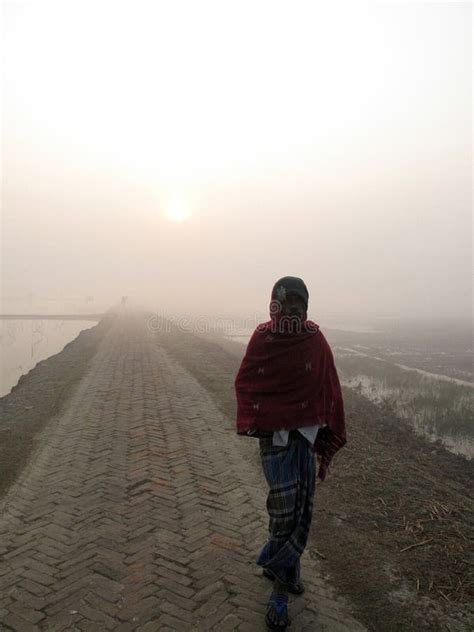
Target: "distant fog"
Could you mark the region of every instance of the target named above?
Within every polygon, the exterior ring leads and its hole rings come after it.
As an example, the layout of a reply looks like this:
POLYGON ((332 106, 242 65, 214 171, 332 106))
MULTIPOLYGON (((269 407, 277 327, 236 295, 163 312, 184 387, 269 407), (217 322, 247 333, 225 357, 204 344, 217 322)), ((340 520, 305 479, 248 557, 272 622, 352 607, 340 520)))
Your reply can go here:
POLYGON ((389 318, 469 318, 472 314, 472 118, 471 7, 468 3, 385 3, 292 7, 263 2, 235 9, 226 4, 205 1, 184 7, 181 2, 93 6, 89 4, 4 3, 3 146, 2 185, 2 312, 29 311, 79 313, 102 311, 127 294, 131 304, 172 313, 259 315, 266 320, 272 285, 282 275, 302 276, 309 289, 309 312, 313 320, 389 318))

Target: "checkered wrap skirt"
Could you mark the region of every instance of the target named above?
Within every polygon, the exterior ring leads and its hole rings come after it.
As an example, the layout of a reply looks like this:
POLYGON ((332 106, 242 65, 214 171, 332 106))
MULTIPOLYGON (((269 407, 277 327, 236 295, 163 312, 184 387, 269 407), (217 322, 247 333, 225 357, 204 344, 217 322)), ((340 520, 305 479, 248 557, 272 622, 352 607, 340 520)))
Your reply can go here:
POLYGON ((297 429, 289 432, 288 446, 272 446, 272 436, 259 438, 260 453, 263 469, 269 488, 266 505, 269 517, 269 537, 256 558, 257 565, 270 569, 280 581, 286 584, 296 584, 300 578, 300 558, 306 546, 311 524, 316 480, 315 454, 309 442, 297 429))

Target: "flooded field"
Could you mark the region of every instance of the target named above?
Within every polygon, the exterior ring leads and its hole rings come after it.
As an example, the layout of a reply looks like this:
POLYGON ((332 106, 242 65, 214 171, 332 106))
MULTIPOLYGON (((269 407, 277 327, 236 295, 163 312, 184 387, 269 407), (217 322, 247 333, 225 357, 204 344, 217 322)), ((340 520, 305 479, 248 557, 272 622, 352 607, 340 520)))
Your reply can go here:
POLYGON ((431 440, 439 439, 452 451, 470 458, 474 457, 474 431, 473 427, 474 411, 473 385, 460 384, 453 380, 442 380, 437 376, 433 376, 365 356, 361 357, 346 351, 338 354, 335 350, 337 364, 342 384, 356 390, 372 401, 393 410, 397 415, 410 421, 417 432, 421 433, 431 440))
POLYGON ((2 360, 0 370, 0 397, 9 393, 12 387, 16 385, 20 376, 25 374, 39 362, 61 351, 67 343, 74 339, 83 330, 95 326, 96 321, 64 320, 44 320, 0 320, 0 351, 2 360))

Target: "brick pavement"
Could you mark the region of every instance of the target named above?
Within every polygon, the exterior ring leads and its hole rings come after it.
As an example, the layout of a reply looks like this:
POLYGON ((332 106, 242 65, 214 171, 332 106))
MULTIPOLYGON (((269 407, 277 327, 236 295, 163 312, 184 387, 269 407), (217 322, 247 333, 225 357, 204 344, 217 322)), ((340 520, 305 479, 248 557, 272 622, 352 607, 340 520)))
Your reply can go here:
MULTIPOLYGON (((267 535, 266 484, 258 465, 248 458, 250 440, 235 436, 232 420, 225 418, 208 394, 187 370, 171 357, 148 330, 143 313, 119 318, 106 336, 60 418, 52 420, 40 436, 34 456, 0 506, 0 629, 22 632, 41 630, 178 632, 212 630, 250 632, 264 630, 263 618, 271 584, 262 576, 254 560, 267 535)), ((365 629, 351 617, 347 606, 322 579, 317 561, 305 554, 302 560, 302 573, 307 589, 303 596, 290 597, 291 630, 298 632, 357 632, 365 629)))

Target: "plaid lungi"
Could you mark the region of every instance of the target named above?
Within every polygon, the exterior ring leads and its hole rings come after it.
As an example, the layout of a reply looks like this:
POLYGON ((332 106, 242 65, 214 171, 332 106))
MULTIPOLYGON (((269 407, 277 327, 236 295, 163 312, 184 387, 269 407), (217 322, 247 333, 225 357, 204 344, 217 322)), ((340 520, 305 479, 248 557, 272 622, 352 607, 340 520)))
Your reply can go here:
POLYGON ((269 488, 266 504, 269 517, 269 538, 256 558, 257 565, 270 569, 280 581, 286 584, 296 584, 300 578, 300 558, 305 548, 311 524, 316 480, 315 454, 309 441, 295 429, 289 433, 287 446, 272 446, 272 436, 259 438, 260 452, 263 469, 269 488))

